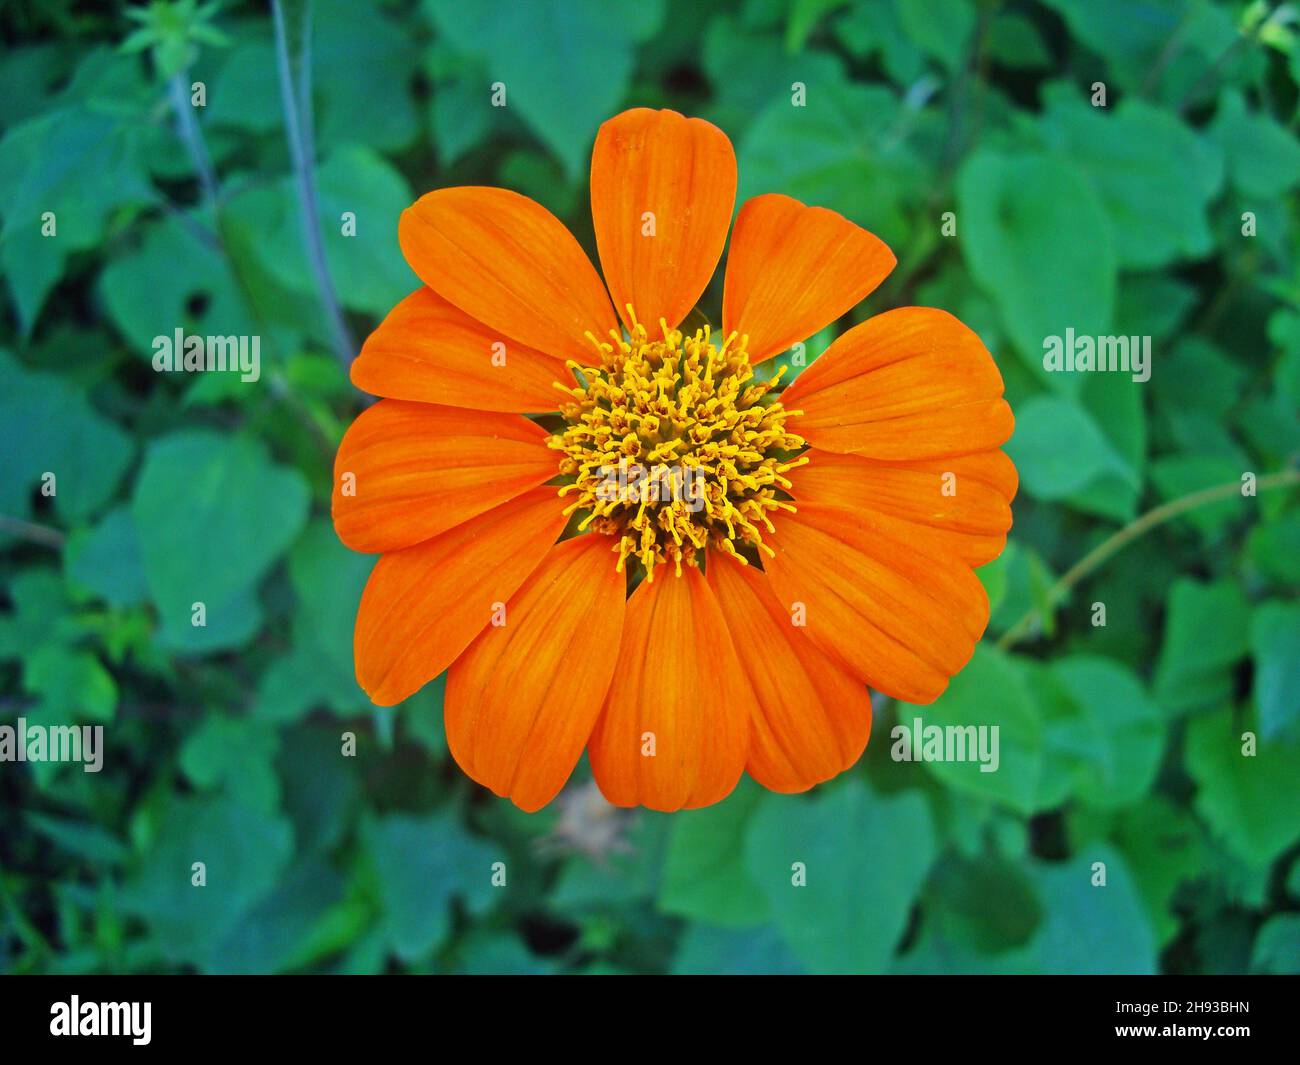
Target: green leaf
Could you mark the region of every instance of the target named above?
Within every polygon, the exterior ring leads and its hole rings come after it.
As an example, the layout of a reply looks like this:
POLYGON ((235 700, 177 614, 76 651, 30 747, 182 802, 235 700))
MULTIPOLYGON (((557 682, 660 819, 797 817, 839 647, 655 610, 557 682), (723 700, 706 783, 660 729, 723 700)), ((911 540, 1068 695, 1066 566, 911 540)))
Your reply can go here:
POLYGON ((1035 866, 1034 877, 1046 914, 1031 947, 1037 960, 1036 971, 1045 973, 1090 975, 1153 974, 1157 969, 1156 942, 1132 878, 1121 855, 1109 847, 1090 847, 1066 864, 1035 866), (1106 865, 1106 885, 1093 887, 1093 863, 1100 861, 1106 865))
MULTIPOLYGON (((1242 460, 1241 467, 1287 465, 1293 455, 1300 454, 1300 408, 1279 390, 1267 396, 1252 396, 1244 402, 1235 421, 1250 448, 1264 460, 1258 464, 1242 460)), ((1232 453, 1234 457, 1242 456, 1240 450, 1234 446, 1232 453)))
POLYGON ((62 276, 68 254, 99 245, 110 213, 126 205, 152 202, 155 198, 140 156, 141 126, 81 104, 70 104, 9 129, 0 142, 0 213, 5 220, 0 232, 0 263, 16 302, 23 334, 30 334, 50 289, 62 276), (45 213, 54 215, 55 236, 42 234, 45 213))
POLYGON ((1243 97, 1237 90, 1228 90, 1222 94, 1212 133, 1222 147, 1231 181, 1246 196, 1269 200, 1279 197, 1300 184, 1300 145, 1292 134, 1266 114, 1247 110, 1243 97))
POLYGON ((1280 310, 1270 316, 1267 329, 1269 338, 1274 344, 1283 349, 1283 353, 1276 367, 1275 376, 1278 392, 1289 400, 1293 407, 1300 407, 1300 314, 1285 310, 1280 310))
POLYGON ((767 897, 775 923, 791 950, 810 971, 825 973, 868 973, 886 970, 904 929, 915 898, 929 870, 935 851, 935 834, 929 810, 922 796, 912 793, 886 799, 867 790, 859 778, 851 778, 834 788, 822 790, 810 800, 768 794, 756 813, 746 838, 746 858, 751 879, 767 897), (806 870, 806 886, 795 886, 796 869, 806 870))
MULTIPOLYGON (((1162 457, 1151 463, 1150 477, 1162 501, 1169 502, 1202 490, 1235 481, 1240 483, 1242 472, 1248 468, 1244 456, 1186 452, 1162 457)), ((1253 500, 1237 495, 1196 508, 1178 519, 1196 529, 1204 536, 1212 540, 1220 536, 1231 522, 1243 514, 1254 512, 1253 500)), ((1205 417, 1190 423, 1189 437, 1199 435, 1201 446, 1207 448, 1213 432, 1222 431, 1205 417)), ((1235 451, 1236 445, 1229 440, 1230 445, 1235 451)))
POLYGON ((204 718, 195 730, 188 735, 180 751, 180 766, 187 779, 198 789, 224 788, 227 794, 249 808, 275 813, 279 806, 279 786, 273 764, 278 747, 277 735, 264 724, 246 718, 215 714, 204 718))
POLYGON ((989 31, 988 50, 990 57, 997 63, 1006 67, 1030 69, 1043 69, 1053 65, 1053 58, 1033 21, 1025 16, 1012 11, 998 10, 994 15, 989 31))
POLYGON ((93 866, 121 866, 129 858, 129 852, 123 842, 115 835, 96 824, 51 816, 33 811, 26 814, 26 824, 60 848, 85 860, 93 866))
POLYGON ((249 911, 229 933, 206 954, 202 964, 205 971, 224 974, 264 974, 280 972, 289 968, 328 918, 331 909, 339 905, 344 895, 344 879, 321 858, 309 858, 288 871, 272 893, 249 911))
POLYGON ((556 961, 533 954, 517 933, 475 930, 458 942, 457 963, 454 970, 457 974, 474 975, 548 975, 557 972, 559 968, 556 961))
POLYGON ((925 57, 910 39, 903 33, 896 3, 875 4, 855 4, 845 13, 833 21, 833 28, 838 40, 851 55, 860 60, 878 57, 887 74, 895 84, 904 86, 913 84, 926 73, 925 57))
POLYGON ((158 950, 166 957, 178 962, 199 960, 232 932, 251 909, 272 892, 289 860, 292 847, 292 831, 286 819, 259 811, 253 811, 227 798, 178 797, 171 800, 150 849, 124 887, 124 908, 140 917, 153 932, 158 950), (206 886, 193 885, 194 862, 205 863, 206 886))
POLYGON ((47 39, 28 44, 13 44, 6 52, 6 62, 0 70, 0 128, 11 128, 47 109, 50 105, 52 92, 66 76, 72 64, 74 50, 54 40, 47 39))
POLYGON ((1172 371, 1175 366, 1177 371, 1160 374, 1155 399, 1157 407, 1171 416, 1181 411, 1203 411, 1224 421, 1246 385, 1248 375, 1243 368, 1209 340, 1197 334, 1180 337, 1167 362, 1172 371))
POLYGON ((1117 265, 1111 223, 1096 194, 1074 168, 1051 156, 1023 153, 1010 155, 982 149, 963 163, 957 182, 958 230, 968 268, 1001 311, 1017 351, 1029 367, 1059 389, 1073 389, 1071 374, 1045 374, 1042 367, 1045 337, 1062 336, 1069 327, 1079 335, 1110 335, 1115 299, 1117 265))
POLYGON ((745 780, 726 800, 705 809, 680 813, 673 821, 658 903, 663 911, 729 928, 752 926, 763 922, 769 916, 766 900, 745 871, 743 848, 745 829, 762 798, 763 790, 745 780))
POLYGON ((904 207, 916 197, 916 182, 920 180, 920 167, 898 130, 903 116, 898 99, 884 87, 848 84, 837 79, 809 86, 805 107, 791 107, 788 89, 759 114, 738 147, 740 179, 738 203, 756 194, 779 190, 806 203, 833 209, 878 235, 888 243, 900 243, 911 230, 904 207))
POLYGON ((352 768, 356 761, 342 756, 342 740, 337 732, 310 728, 284 731, 277 767, 282 786, 284 811, 292 818, 298 854, 326 853, 338 844, 361 808, 358 798, 358 779, 352 768))
POLYGON ((1150 81, 1164 70, 1160 83, 1163 87, 1173 82, 1171 93, 1173 99, 1198 87, 1211 60, 1222 61, 1237 35, 1230 13, 1204 0, 1043 0, 1046 5, 1059 13, 1065 20, 1071 34, 1104 61, 1112 77, 1126 92, 1149 91, 1150 81), (1166 57, 1161 57, 1172 38, 1183 46, 1166 57))
POLYGON ((479 60, 446 53, 445 49, 435 53, 428 63, 430 74, 435 80, 430 107, 433 139, 442 165, 451 166, 504 123, 508 110, 484 105, 490 98, 491 79, 486 68, 479 60))
POLYGON ((1232 852, 1252 865, 1265 865, 1300 838, 1300 775, 1294 770, 1300 757, 1300 741, 1293 739, 1268 741, 1260 738, 1254 755, 1245 755, 1243 733, 1254 730, 1256 724, 1247 717, 1236 723, 1230 709, 1196 717, 1189 723, 1186 742, 1186 767, 1198 786, 1195 807, 1232 852))
MULTIPOLYGON (((420 284, 404 260, 397 242, 397 219, 414 199, 404 177, 381 157, 369 149, 355 146, 337 149, 317 170, 318 218, 327 264, 341 305, 380 316, 420 284), (349 211, 354 219, 343 218, 349 211)), ((285 289, 304 297, 317 298, 315 279, 304 252, 297 186, 292 178, 284 178, 271 187, 251 189, 232 201, 228 210, 241 230, 259 235, 251 247, 262 269, 285 289)))
POLYGON ((1190 811, 1158 794, 1127 808, 1115 816, 1112 838, 1123 853, 1134 876, 1135 884, 1145 900, 1159 943, 1164 944, 1178 932, 1181 924, 1171 909, 1180 887, 1199 876, 1207 864, 1207 850, 1203 830, 1190 811))
POLYGON ((1091 416, 1077 403, 1054 396, 1037 396, 1017 409, 1014 434, 1004 447, 1016 464, 1024 489, 1043 500, 1056 500, 1079 491, 1105 475, 1115 475, 1131 483, 1136 475, 1107 440, 1091 416))
POLYGON ((972 659, 951 681, 947 690, 929 707, 912 708, 900 703, 900 721, 891 734, 891 755, 897 760, 907 753, 917 759, 915 731, 932 726, 965 730, 997 727, 997 768, 991 758, 983 762, 973 756, 961 761, 925 761, 926 770, 956 792, 1000 802, 1023 814, 1036 810, 1042 771, 1043 724, 1017 660, 987 645, 977 645, 972 659), (998 692, 997 704, 990 703, 989 692, 998 692))
POLYGON ((366 830, 367 847, 377 875, 388 943, 399 958, 410 963, 425 956, 445 940, 450 930, 450 903, 458 897, 471 913, 482 914, 493 903, 492 864, 506 856, 497 848, 468 834, 450 813, 421 816, 394 813, 375 820, 366 830))
POLYGON ((962 945, 981 954, 995 954, 1021 947, 1030 939, 1042 919, 1042 907, 1031 880, 1022 867, 997 856, 984 854, 972 859, 955 858, 940 864, 932 881, 933 902, 926 911, 932 913, 936 931, 945 940, 962 945))
MULTIPOLYGON (((1116 328, 1121 335, 1152 336, 1154 340, 1160 340, 1174 332, 1198 300, 1198 290, 1190 284, 1164 273, 1126 275, 1118 290, 1115 318, 1116 328)), ((1183 380, 1178 374, 1160 378, 1162 385, 1172 380, 1183 380)))
POLYGON ((148 601, 148 589, 139 541, 128 505, 120 505, 108 513, 92 528, 79 530, 70 536, 64 552, 65 572, 69 579, 114 606, 123 607, 136 605, 148 601))
POLYGON ((1152 784, 1163 752, 1165 732, 1161 711, 1148 698, 1137 678, 1121 664, 1099 657, 1077 655, 1056 660, 1050 668, 1051 678, 1065 697, 1065 703, 1055 700, 1041 704, 1051 711, 1044 714, 1045 777, 1064 783, 1072 794, 1090 805, 1106 808, 1123 807, 1141 798, 1152 784))
POLYGON ((1300 508, 1293 508, 1274 519, 1262 521, 1253 528, 1248 539, 1248 554, 1252 562, 1264 575, 1280 583, 1300 584, 1300 508))
POLYGON ((1078 399, 1120 460, 1121 466, 1114 472, 1102 474, 1066 499, 1070 506, 1119 521, 1130 521, 1136 516, 1143 470, 1146 462, 1146 418, 1142 398, 1143 383, 1133 381, 1128 375, 1097 373, 1084 377, 1078 399))
POLYGON ((71 614, 72 606, 62 579, 54 570, 32 567, 15 576, 8 590, 12 605, 10 612, 0 616, 0 659, 26 658, 35 649, 50 643, 61 643, 74 640, 80 635, 80 630, 71 614))
MULTIPOLYGON (((917 947, 901 960, 896 971, 911 973, 1082 974, 1152 974, 1157 966, 1156 943, 1132 875, 1121 855, 1108 845, 1089 843, 1069 862, 1058 864, 1032 862, 1023 871, 1004 868, 985 890, 1013 893, 1013 898, 987 902, 988 906, 1010 907, 1013 902, 1031 912, 1016 915, 1008 908, 1003 911, 1009 929, 1023 936, 1027 915, 1039 916, 1027 943, 1006 947, 1005 931, 1001 940, 985 940, 986 946, 1002 942, 1005 948, 991 955, 972 946, 971 928, 961 926, 961 911, 941 911, 924 925, 917 947), (1094 862, 1105 863, 1106 884, 1094 886, 1094 862), (1027 878, 1032 898, 1025 898, 1023 879, 1027 878)), ((973 920, 988 920, 977 895, 964 904, 973 920)))
POLYGON ((205 646, 236 646, 251 637, 257 626, 256 600, 250 598, 255 586, 302 529, 307 513, 308 489, 299 472, 273 464, 263 444, 248 437, 227 435, 208 430, 185 430, 151 442, 136 488, 132 508, 152 597, 162 617, 164 642, 176 647, 201 646, 202 632, 193 626, 193 603, 205 604, 207 624, 220 634, 205 646), (232 630, 216 629, 227 621, 227 615, 238 622, 232 630))
POLYGON ((903 31, 922 51, 938 60, 948 71, 957 71, 965 60, 968 41, 976 26, 976 10, 971 0, 896 0, 899 22, 903 31))
POLYGON ((1248 652, 1249 609, 1239 588, 1229 580, 1205 584, 1184 577, 1175 582, 1169 592, 1165 634, 1156 668, 1154 691, 1159 702, 1174 711, 1219 703, 1231 694, 1232 682, 1229 671, 1248 652))
POLYGON ((493 0, 426 0, 438 30, 459 50, 482 61, 490 73, 481 106, 490 106, 491 84, 504 83, 507 107, 515 108, 563 162, 571 179, 578 179, 586 167, 598 125, 617 110, 630 84, 635 43, 653 33, 663 19, 664 7, 660 0, 538 0, 518 7, 505 19, 493 0))
POLYGON ((976 570, 976 574, 983 585, 989 601, 991 611, 996 611, 1006 595, 1008 580, 1008 558, 1006 550, 997 558, 976 570))
POLYGON ((1052 599, 1050 593, 1055 577, 1036 551, 1017 540, 1010 540, 1000 559, 1006 562, 1006 591, 999 603, 990 604, 994 613, 990 622, 991 632, 1005 632, 1033 608, 1037 610, 1037 624, 1049 637, 1055 630, 1055 613, 1057 605, 1052 599))
MULTIPOLYGON (((355 0, 347 5, 317 4, 313 18, 313 53, 316 141, 324 153, 344 144, 363 144, 386 152, 408 147, 419 134, 421 120, 410 88, 419 57, 419 42, 411 27, 392 18, 377 0, 355 0)), ((207 126, 272 135, 284 145, 284 122, 274 46, 269 32, 269 20, 262 20, 263 34, 233 47, 211 81, 206 119, 207 126)), ((294 17, 289 11, 291 37, 294 17)))
POLYGON ((1250 647, 1255 666, 1254 697, 1259 717, 1261 738, 1270 739, 1284 735, 1294 736, 1300 723, 1300 603, 1267 602, 1255 608, 1250 621, 1250 647))
POLYGON ((380 0, 356 0, 346 5, 322 4, 315 7, 313 54, 320 105, 317 110, 317 142, 326 153, 341 145, 362 144, 387 153, 409 147, 420 134, 420 116, 411 88, 421 49, 419 35, 412 31, 411 19, 380 0))
POLYGON ((798 975, 805 971, 776 930, 769 926, 753 929, 739 930, 694 923, 687 927, 673 964, 673 973, 679 975, 798 975))
POLYGON ((1137 99, 1125 99, 1115 109, 1096 108, 1079 99, 1075 88, 1062 86, 1063 92, 1048 92, 1048 107, 1042 119, 1045 138, 1079 169, 1094 187, 1113 225, 1118 265, 1142 269, 1162 266, 1181 257, 1201 257, 1213 250, 1213 239, 1206 218, 1207 207, 1222 189, 1223 159, 1216 145, 1204 140, 1173 113, 1137 99))
POLYGON ((31 515, 31 496, 46 485, 53 487, 52 503, 59 514, 71 520, 86 519, 105 504, 111 497, 131 460, 134 448, 129 437, 112 422, 98 413, 80 393, 56 375, 30 372, 0 350, 0 372, 6 385, 0 392, 0 454, 4 454, 5 474, 0 486, 0 512, 24 518, 31 515), (53 482, 45 474, 54 474, 53 482))
POLYGON ((178 328, 192 335, 253 336, 262 332, 246 308, 238 284, 226 257, 203 242, 192 230, 170 217, 140 228, 134 246, 113 258, 101 275, 100 292, 110 317, 138 355, 153 355, 156 336, 171 339, 178 328), (186 264, 185 269, 177 269, 178 262, 186 264))
MULTIPOLYGON (((47 644, 33 650, 24 663, 23 677, 24 687, 41 698, 40 712, 58 717, 60 723, 111 721, 115 714, 118 700, 117 684, 94 654, 55 644, 47 644)), ((42 723, 53 723, 52 719, 46 718, 42 723)))
POLYGON ((793 84, 800 81, 814 95, 813 104, 825 86, 840 85, 844 82, 844 64, 838 56, 811 48, 792 53, 773 35, 746 29, 738 17, 720 14, 710 20, 702 42, 701 66, 714 89, 714 97, 708 113, 709 118, 734 139, 738 139, 749 124, 770 105, 782 101, 789 108, 793 84))
POLYGON ((289 553, 289 574, 298 602, 293 621, 293 644, 291 650, 271 663, 259 686, 256 716, 281 722, 295 720, 314 705, 323 704, 342 714, 370 705, 356 681, 353 657, 353 630, 360 598, 375 559, 351 551, 342 545, 328 520, 313 521, 289 553))
POLYGON ((1272 916, 1260 929, 1253 948, 1251 960, 1251 970, 1258 973, 1300 974, 1300 914, 1289 913, 1272 916))
MULTIPOLYGON (((551 904, 563 911, 608 910, 637 905, 658 895, 672 818, 660 815, 641 815, 627 824, 625 838, 617 830, 618 822, 610 829, 615 845, 597 859, 578 855, 566 863, 551 898, 551 904)), ((603 811, 605 817, 622 818, 622 811, 610 808, 603 811)))

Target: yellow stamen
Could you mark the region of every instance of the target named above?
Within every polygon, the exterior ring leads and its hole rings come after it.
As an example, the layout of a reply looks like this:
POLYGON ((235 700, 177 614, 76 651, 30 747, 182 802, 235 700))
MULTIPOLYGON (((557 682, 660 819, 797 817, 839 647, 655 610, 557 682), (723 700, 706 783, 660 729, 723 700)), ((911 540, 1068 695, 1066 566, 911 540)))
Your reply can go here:
POLYGON ((779 401, 761 402, 784 373, 757 384, 747 356, 747 337, 732 333, 718 347, 708 326, 689 336, 659 320, 662 339, 653 340, 628 305, 628 319, 633 323, 628 340, 611 331, 612 344, 587 334, 598 354, 599 365, 570 364, 585 384, 580 387, 557 385, 571 399, 560 408, 567 425, 547 443, 562 453, 560 472, 575 479, 559 489, 561 495, 574 497, 564 513, 582 512, 580 527, 611 536, 620 572, 631 558, 640 562, 651 581, 658 566, 671 564, 677 576, 708 546, 748 562, 737 547, 744 545, 772 556, 775 552, 762 540, 763 531, 773 532, 770 511, 794 511, 794 505, 776 494, 791 487, 785 474, 808 460, 794 455, 806 442, 783 427, 788 413, 779 401))

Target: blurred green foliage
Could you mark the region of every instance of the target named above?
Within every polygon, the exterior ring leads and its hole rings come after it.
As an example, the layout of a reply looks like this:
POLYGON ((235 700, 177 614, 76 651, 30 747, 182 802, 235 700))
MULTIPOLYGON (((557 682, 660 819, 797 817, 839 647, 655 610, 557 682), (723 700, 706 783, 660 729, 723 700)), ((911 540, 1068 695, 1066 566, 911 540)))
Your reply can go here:
MULTIPOLYGON (((530 817, 474 786, 453 766, 441 732, 441 681, 391 711, 371 707, 352 679, 351 623, 371 562, 339 545, 327 520, 332 450, 361 403, 337 360, 301 235, 270 21, 264 4, 161 4, 143 12, 57 0, 5 6, 0 74, 0 439, 1 719, 105 724, 105 771, 53 764, 0 765, 0 968, 13 971, 1152 972, 1300 971, 1300 495, 1294 488, 1227 493, 1143 532, 1062 590, 1052 582, 1141 513, 1208 488, 1295 467, 1300 451, 1300 11, 1295 4, 1197 0, 535 0, 317 1, 310 38, 320 223, 334 289, 357 338, 417 283, 396 249, 396 215, 421 192, 453 184, 503 184, 540 199, 592 247, 584 171, 597 124, 625 105, 668 106, 718 122, 738 147, 742 195, 778 190, 843 212, 893 244, 900 266, 852 319, 907 302, 944 306, 978 329, 998 359, 1019 424, 1010 446, 1023 478, 1009 550, 983 572, 994 608, 989 637, 926 721, 1001 725, 1001 768, 893 762, 889 729, 914 709, 882 704, 864 762, 808 796, 773 796, 746 782, 721 806, 676 816, 613 812, 593 794, 584 762, 564 799, 530 817), (152 373, 152 337, 190 332, 262 336, 262 380, 152 373), (1042 372, 1043 337, 1065 331, 1153 336, 1152 379, 1042 372), (176 122, 197 81, 207 89, 189 140, 176 122), (190 625, 193 600, 207 603, 207 627, 190 625), (790 887, 794 861, 807 864, 807 888, 790 887), (196 860, 207 863, 208 887, 190 887, 196 860), (356 237, 339 235, 343 211, 356 212, 356 237), (492 83, 506 84, 507 107, 489 106, 492 83), (356 733, 356 757, 341 757, 342 733, 356 733)), ((849 320, 812 340, 819 353, 849 320)))

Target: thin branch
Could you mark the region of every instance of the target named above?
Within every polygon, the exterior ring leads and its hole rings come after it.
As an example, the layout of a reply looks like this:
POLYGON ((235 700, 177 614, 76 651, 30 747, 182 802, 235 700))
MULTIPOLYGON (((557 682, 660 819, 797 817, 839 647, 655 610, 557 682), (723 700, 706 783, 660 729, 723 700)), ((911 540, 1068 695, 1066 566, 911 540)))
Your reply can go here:
MULTIPOLYGON (((335 353, 346 370, 356 352, 330 277, 319 227, 319 212, 314 172, 313 133, 304 126, 310 123, 310 111, 300 115, 299 99, 303 86, 310 87, 310 47, 303 47, 304 66, 299 92, 295 92, 282 7, 279 0, 270 0, 274 25, 278 71, 288 144, 296 179, 300 217, 305 248, 321 302, 332 334, 335 353)), ((303 40, 310 39, 311 8, 307 6, 303 21, 303 40)))
POLYGON ((1150 97, 1166 67, 1181 50, 1184 44, 1184 35, 1189 25, 1192 9, 1188 8, 1178 19, 1138 90, 1138 96, 1150 97))
POLYGON ((57 529, 9 516, 0 514, 0 531, 15 535, 30 542, 50 547, 60 551, 66 543, 66 535, 57 529))
POLYGON ((989 12, 981 7, 976 23, 967 42, 961 66, 950 88, 947 122, 941 168, 942 180, 946 184, 963 156, 969 141, 967 121, 973 100, 985 74, 984 57, 988 32, 991 22, 989 12))
POLYGON ((315 161, 313 81, 313 32, 313 11, 312 0, 306 0, 301 25, 301 35, 298 53, 298 74, 296 88, 299 117, 299 124, 304 156, 311 164, 315 161))
MULTIPOLYGON (((1054 607, 1083 579, 1126 546, 1154 528, 1195 509, 1233 497, 1241 491, 1241 481, 1234 481, 1208 488, 1177 498, 1150 510, 1119 530, 1085 555, 1053 584, 1046 596, 1048 608, 1054 607)), ((1042 613, 1041 606, 1034 606, 1003 634, 996 645, 1000 650, 1008 649, 1029 633, 1032 626, 1042 613)), ((1256 484, 1257 492, 1300 485, 1300 470, 1291 469, 1260 477, 1256 484)))
POLYGON ((222 250, 222 243, 220 237, 216 231, 207 227, 196 219, 188 212, 161 193, 157 197, 159 203, 168 215, 191 234, 198 241, 217 251, 222 250))
POLYGON ((180 137, 187 150, 199 179, 204 199, 215 216, 219 203, 219 188, 212 161, 189 99, 186 83, 188 76, 187 70, 172 75, 168 82, 169 97, 176 120, 180 137))
POLYGON ((1175 110, 1180 115, 1185 115, 1191 108, 1200 92, 1214 83, 1228 62, 1244 49, 1255 45, 1266 28, 1279 18, 1284 17, 1285 8, 1279 5, 1272 8, 1267 16, 1258 20, 1248 33, 1241 33, 1221 51, 1193 85, 1184 93, 1175 110))

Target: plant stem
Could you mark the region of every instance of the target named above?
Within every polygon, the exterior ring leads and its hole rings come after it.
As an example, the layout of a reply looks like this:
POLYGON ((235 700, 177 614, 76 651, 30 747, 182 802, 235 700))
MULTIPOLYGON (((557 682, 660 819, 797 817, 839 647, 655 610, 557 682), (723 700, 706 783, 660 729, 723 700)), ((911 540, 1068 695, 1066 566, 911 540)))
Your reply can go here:
MULTIPOLYGON (((1126 546, 1154 528, 1195 509, 1229 498, 1241 491, 1241 482, 1234 481, 1193 492, 1156 507, 1132 521, 1085 555, 1055 582, 1047 593, 1048 607, 1054 607, 1074 586, 1126 546)), ((996 644, 998 650, 1006 650, 1024 638, 1041 614, 1041 607, 1034 606, 1003 634, 996 644)), ((1287 486, 1300 486, 1300 470, 1291 469, 1259 477, 1256 485, 1257 493, 1287 486)))
POLYGON ((1243 49, 1255 45, 1266 27, 1283 12, 1282 5, 1277 5, 1270 10, 1267 17, 1259 19, 1248 33, 1242 33, 1221 51, 1197 81, 1185 93, 1175 109, 1179 115, 1185 115, 1192 105, 1199 91, 1213 83, 1228 61, 1243 49))
POLYGON ((66 542, 65 534, 53 528, 6 515, 0 514, 0 531, 14 535, 33 543, 61 550, 66 542))
POLYGON ((330 277, 319 227, 319 211, 314 172, 313 134, 310 128, 310 106, 306 99, 310 93, 310 60, 311 6, 307 5, 303 18, 301 56, 303 63, 300 84, 296 93, 292 74, 283 11, 279 0, 270 0, 274 26, 278 71, 288 144, 296 179, 300 217, 306 253, 332 336, 336 355, 346 370, 354 357, 355 349, 330 277))
POLYGON ((168 82, 169 95, 181 139, 187 150, 199 179, 204 199, 215 217, 219 203, 218 184, 210 155, 187 94, 188 72, 183 71, 172 75, 168 82))

